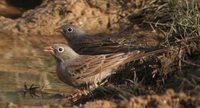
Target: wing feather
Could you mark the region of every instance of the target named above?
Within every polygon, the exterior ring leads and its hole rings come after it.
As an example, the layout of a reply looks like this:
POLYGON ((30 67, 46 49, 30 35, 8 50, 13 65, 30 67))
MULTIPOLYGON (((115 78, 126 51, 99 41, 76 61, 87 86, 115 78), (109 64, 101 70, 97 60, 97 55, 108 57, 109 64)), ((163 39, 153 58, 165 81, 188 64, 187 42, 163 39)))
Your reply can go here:
POLYGON ((99 69, 103 63, 105 59, 105 56, 101 55, 96 55, 98 56, 82 56, 78 59, 73 62, 74 63, 69 64, 66 66, 67 70, 71 71, 69 72, 73 72, 73 74, 77 75, 73 77, 78 78, 80 78, 89 77, 94 75, 98 73, 99 71, 96 70, 99 69))
MULTIPOLYGON (((88 56, 90 55, 82 55, 78 58, 66 66, 68 72, 70 72, 72 79, 75 79, 81 81, 82 83, 86 83, 87 79, 90 79, 92 77, 96 77, 98 75, 102 75, 100 74, 107 75, 112 74, 113 69, 116 69, 121 65, 125 64, 128 59, 134 55, 131 55, 137 53, 135 52, 133 53, 116 53, 112 54, 96 55, 88 56)), ((103 76, 102 78, 104 78, 103 76)), ((100 80, 102 80, 101 78, 100 80)))

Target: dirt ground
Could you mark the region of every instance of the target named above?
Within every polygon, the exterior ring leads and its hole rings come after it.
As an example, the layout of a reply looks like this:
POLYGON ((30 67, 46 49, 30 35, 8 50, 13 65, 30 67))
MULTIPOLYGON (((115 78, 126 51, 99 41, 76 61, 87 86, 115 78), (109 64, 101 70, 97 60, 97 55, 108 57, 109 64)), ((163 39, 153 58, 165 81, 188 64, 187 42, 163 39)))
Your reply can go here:
MULTIPOLYGON (((57 108, 67 107, 106 108, 114 107, 147 108, 200 108, 200 102, 200 47, 199 40, 200 26, 199 20, 200 10, 200 2, 197 0, 192 2, 177 0, 128 0, 130 1, 122 0, 117 1, 101 0, 97 1, 93 0, 85 0, 81 1, 77 0, 30 0, 28 3, 23 0, 0 0, 0 55, 0 73, 5 72, 11 73, 32 74, 37 75, 44 71, 47 72, 56 79, 55 70, 55 64, 53 58, 43 52, 43 47, 56 43, 67 43, 59 33, 55 32, 55 28, 66 23, 69 24, 77 25, 91 35, 99 33, 113 35, 117 33, 129 36, 134 43, 131 43, 137 48, 144 48, 146 52, 155 51, 162 49, 166 49, 165 51, 141 58, 140 60, 134 61, 128 64, 115 75, 111 76, 106 84, 98 88, 91 93, 77 100, 71 101, 62 96, 51 99, 48 103, 33 104, 21 104, 11 101, 5 102, 8 108, 26 107, 57 108)), ((44 77, 42 82, 52 82, 49 78, 44 77)), ((41 92, 51 94, 50 86, 47 91, 46 89, 41 92)), ((23 88, 24 81, 20 81, 19 88, 23 88)), ((2 80, 6 82, 7 78, 2 80)), ((59 91, 57 94, 62 95, 59 91)), ((1 97, 0 100, 5 99, 1 97)), ((6 85, 7 83, 1 83, 6 85)))

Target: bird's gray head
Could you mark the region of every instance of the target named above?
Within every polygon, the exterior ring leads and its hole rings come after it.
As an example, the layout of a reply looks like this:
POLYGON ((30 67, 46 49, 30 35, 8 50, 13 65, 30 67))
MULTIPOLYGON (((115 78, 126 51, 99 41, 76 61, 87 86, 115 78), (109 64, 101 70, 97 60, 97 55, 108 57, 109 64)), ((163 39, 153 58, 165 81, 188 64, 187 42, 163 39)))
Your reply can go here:
POLYGON ((49 52, 54 56, 57 61, 63 61, 72 60, 78 57, 79 55, 67 45, 63 44, 54 44, 51 46, 45 47, 44 50, 45 52, 49 52))
POLYGON ((59 31, 67 40, 71 40, 79 38, 81 38, 87 34, 84 32, 84 31, 77 27, 73 25, 70 25, 66 24, 64 25, 63 25, 56 30, 57 31, 59 31))

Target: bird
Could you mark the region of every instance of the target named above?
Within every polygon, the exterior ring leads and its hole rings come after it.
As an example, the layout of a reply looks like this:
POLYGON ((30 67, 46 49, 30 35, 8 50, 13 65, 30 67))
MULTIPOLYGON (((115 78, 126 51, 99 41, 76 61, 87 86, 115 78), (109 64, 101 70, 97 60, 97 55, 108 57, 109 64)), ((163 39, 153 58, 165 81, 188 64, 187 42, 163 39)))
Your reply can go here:
POLYGON ((48 52, 52 55, 56 62, 56 72, 59 79, 63 82, 73 87, 77 88, 81 90, 87 89, 89 91, 93 90, 99 86, 103 80, 116 73, 117 70, 122 66, 134 60, 136 60, 140 58, 143 53, 142 51, 136 50, 131 52, 123 53, 100 54, 98 55, 81 55, 76 52, 66 44, 54 44, 52 45, 44 48, 44 52, 48 52))
POLYGON ((132 47, 134 45, 130 44, 131 37, 127 35, 119 36, 121 35, 117 34, 111 36, 107 34, 106 35, 104 34, 90 35, 75 25, 65 24, 61 26, 56 28, 55 31, 59 32, 67 41, 68 45, 75 51, 80 54, 91 55, 106 54, 120 52, 126 52, 134 50, 138 50, 140 48, 132 47))

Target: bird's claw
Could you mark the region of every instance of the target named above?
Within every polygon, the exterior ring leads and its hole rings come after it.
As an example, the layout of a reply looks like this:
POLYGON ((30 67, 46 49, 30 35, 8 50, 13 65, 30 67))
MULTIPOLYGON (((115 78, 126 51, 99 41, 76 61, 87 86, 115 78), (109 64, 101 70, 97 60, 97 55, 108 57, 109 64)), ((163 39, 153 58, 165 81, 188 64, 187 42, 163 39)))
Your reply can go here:
POLYGON ((36 97, 40 97, 38 94, 38 92, 40 92, 39 88, 40 90, 40 87, 33 84, 32 83, 30 87, 29 88, 25 82, 23 91, 24 95, 24 98, 28 92, 28 95, 29 93, 31 97, 36 96, 36 97))
POLYGON ((87 95, 88 93, 89 92, 78 90, 76 92, 68 96, 67 99, 72 100, 70 101, 75 101, 79 99, 84 95, 87 95))
POLYGON ((79 92, 75 93, 74 93, 67 97, 69 100, 76 100, 80 98, 83 94, 79 92))

